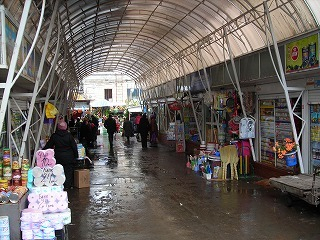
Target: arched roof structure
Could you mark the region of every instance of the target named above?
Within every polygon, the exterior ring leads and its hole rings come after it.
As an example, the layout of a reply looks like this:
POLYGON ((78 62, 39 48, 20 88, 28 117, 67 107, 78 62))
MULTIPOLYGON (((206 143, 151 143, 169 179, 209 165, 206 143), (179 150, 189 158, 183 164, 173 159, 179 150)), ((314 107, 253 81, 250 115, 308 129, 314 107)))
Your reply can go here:
MULTIPOLYGON (((68 63, 64 69, 57 69, 57 71, 69 71, 65 75, 80 81, 94 72, 116 71, 129 75, 144 89, 153 87, 181 76, 180 62, 185 61, 186 73, 190 73, 199 69, 199 62, 198 50, 203 49, 201 53, 204 66, 211 66, 222 62, 227 58, 225 52, 225 36, 228 36, 234 57, 241 56, 266 47, 268 33, 265 15, 266 7, 271 16, 277 40, 282 41, 319 29, 319 17, 320 1, 314 0, 170 0, 33 0, 25 33, 32 38, 35 34, 41 10, 44 3, 46 8, 45 15, 45 22, 42 27, 41 36, 37 41, 37 47, 41 50, 44 45, 46 32, 55 3, 59 1, 58 16, 63 32, 63 37, 65 42, 64 49, 60 51, 59 64, 64 60, 63 55, 68 56, 68 63), (166 71, 171 73, 169 77, 158 77, 167 76, 166 71)), ((8 9, 16 21, 20 21, 24 0, 1 0, 2 4, 8 9)), ((47 57, 49 61, 53 59, 58 32, 57 26, 50 42, 50 50, 47 57)))

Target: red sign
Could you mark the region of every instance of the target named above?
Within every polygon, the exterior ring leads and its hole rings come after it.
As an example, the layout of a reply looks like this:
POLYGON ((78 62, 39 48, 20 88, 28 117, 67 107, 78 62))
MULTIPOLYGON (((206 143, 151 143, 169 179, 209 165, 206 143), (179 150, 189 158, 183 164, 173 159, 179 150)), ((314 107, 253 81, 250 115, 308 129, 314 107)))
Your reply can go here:
POLYGON ((168 105, 168 106, 170 110, 176 111, 181 109, 181 107, 180 103, 176 102, 174 102, 168 105))
POLYGON ((299 54, 299 50, 297 46, 294 46, 291 51, 291 58, 294 62, 295 61, 298 59, 299 54))

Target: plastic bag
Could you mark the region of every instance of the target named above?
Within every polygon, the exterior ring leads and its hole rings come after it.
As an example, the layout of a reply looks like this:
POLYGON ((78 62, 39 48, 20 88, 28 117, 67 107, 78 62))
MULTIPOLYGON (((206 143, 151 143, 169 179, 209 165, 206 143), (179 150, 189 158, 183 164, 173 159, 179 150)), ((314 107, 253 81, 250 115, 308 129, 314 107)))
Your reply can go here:
POLYGON ((52 104, 48 102, 45 107, 46 118, 54 118, 57 116, 55 115, 59 113, 56 107, 52 104))
POLYGON ((137 141, 140 142, 141 140, 141 138, 140 133, 137 133, 136 136, 137 141))

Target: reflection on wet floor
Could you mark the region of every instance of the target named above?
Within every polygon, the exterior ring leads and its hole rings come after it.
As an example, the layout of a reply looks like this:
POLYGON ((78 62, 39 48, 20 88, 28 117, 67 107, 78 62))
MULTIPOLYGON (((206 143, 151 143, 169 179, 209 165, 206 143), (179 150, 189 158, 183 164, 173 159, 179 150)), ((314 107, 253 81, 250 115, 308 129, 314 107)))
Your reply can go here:
POLYGON ((101 129, 102 134, 98 139, 100 143, 97 149, 91 149, 89 154, 94 163, 94 168, 90 170, 91 184, 90 188, 72 189, 68 193, 72 215, 72 224, 68 227, 69 239, 149 240, 216 239, 231 240, 235 239, 276 240, 305 240, 320 239, 320 213, 317 208, 301 201, 297 201, 293 208, 286 207, 284 197, 280 192, 267 186, 256 184, 259 179, 251 178, 243 178, 238 181, 207 181, 197 173, 185 167, 186 159, 185 155, 159 144, 158 148, 149 148, 143 152, 140 143, 133 138, 127 144, 126 139, 117 135, 113 152, 109 148, 105 131, 101 129))

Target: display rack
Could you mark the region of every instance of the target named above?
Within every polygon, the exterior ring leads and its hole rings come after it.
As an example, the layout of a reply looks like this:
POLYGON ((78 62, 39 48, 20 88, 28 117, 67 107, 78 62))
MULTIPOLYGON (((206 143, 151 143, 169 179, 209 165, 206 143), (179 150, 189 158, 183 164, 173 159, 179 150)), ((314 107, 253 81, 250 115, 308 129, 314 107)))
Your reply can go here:
POLYGON ((261 162, 264 162, 270 164, 275 164, 275 154, 272 149, 272 146, 274 146, 275 140, 275 115, 274 100, 264 100, 259 102, 260 112, 260 156, 261 162))
POLYGON ((310 136, 311 153, 310 156, 312 169, 315 166, 319 166, 320 164, 320 104, 313 104, 311 105, 310 106, 310 136))
MULTIPOLYGON (((288 109, 286 104, 286 100, 282 98, 278 99, 272 100, 260 100, 259 104, 260 110, 260 143, 261 161, 267 163, 272 164, 277 167, 284 168, 288 168, 284 159, 277 158, 275 153, 272 149, 276 142, 282 143, 285 138, 289 138, 293 140, 293 133, 288 109)), ((299 103, 295 109, 295 113, 299 116, 301 116, 301 103, 299 103)), ((297 130, 301 129, 301 121, 296 118, 295 119, 296 128, 297 130)), ((294 101, 296 99, 291 99, 294 101)))
MULTIPOLYGON (((289 138, 292 139, 293 137, 292 130, 289 113, 288 109, 286 105, 286 100, 284 99, 276 99, 275 102, 275 135, 276 141, 280 142, 282 143, 285 138, 289 138)), ((286 163, 284 158, 282 159, 277 158, 276 165, 279 167, 286 167, 286 163)))
POLYGON ((195 118, 193 113, 192 108, 184 108, 184 121, 185 139, 188 140, 197 140, 195 141, 199 140, 191 137, 195 136, 198 133, 195 118))

